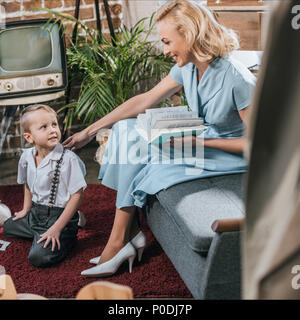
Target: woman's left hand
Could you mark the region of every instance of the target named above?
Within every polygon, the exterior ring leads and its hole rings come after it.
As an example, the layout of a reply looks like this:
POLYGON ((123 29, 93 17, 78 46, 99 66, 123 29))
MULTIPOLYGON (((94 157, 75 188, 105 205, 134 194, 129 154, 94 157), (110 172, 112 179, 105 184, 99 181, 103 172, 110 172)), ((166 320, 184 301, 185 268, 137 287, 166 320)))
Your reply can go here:
POLYGON ((39 243, 45 240, 46 240, 44 245, 43 248, 46 248, 51 241, 52 245, 51 251, 54 251, 55 249, 56 243, 59 251, 60 249, 60 243, 59 239, 60 235, 61 232, 53 225, 53 226, 49 228, 46 232, 40 235, 41 238, 36 242, 39 243))

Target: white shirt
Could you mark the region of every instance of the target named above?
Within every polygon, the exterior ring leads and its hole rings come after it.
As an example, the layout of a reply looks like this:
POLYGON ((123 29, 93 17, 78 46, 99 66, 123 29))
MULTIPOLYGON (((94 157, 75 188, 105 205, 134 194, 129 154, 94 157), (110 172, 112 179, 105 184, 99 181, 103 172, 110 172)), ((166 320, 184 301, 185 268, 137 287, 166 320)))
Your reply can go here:
MULTIPOLYGON (((17 183, 22 184, 27 183, 27 184, 32 195, 32 201, 38 204, 47 205, 49 204, 50 192, 52 182, 57 162, 61 157, 63 150, 63 146, 59 143, 52 152, 47 155, 37 168, 35 164, 35 157, 36 151, 35 147, 26 149, 24 149, 19 161, 17 183)), ((73 152, 67 149, 64 154, 63 160, 60 169, 59 182, 54 206, 64 208, 69 200, 71 195, 75 193, 81 188, 85 189, 87 185, 84 178, 86 174, 85 166, 81 159, 73 152)))

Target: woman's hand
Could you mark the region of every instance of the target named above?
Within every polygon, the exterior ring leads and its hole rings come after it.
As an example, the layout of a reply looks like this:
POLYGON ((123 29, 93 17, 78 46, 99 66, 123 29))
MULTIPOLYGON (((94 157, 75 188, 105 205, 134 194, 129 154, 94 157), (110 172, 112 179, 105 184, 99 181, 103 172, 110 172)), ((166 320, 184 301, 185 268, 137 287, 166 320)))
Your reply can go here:
POLYGON ((170 146, 175 147, 173 148, 192 147, 199 146, 203 146, 203 139, 197 138, 194 136, 183 136, 185 137, 175 138, 170 138, 170 146))
POLYGON ((60 240, 59 242, 60 233, 61 233, 59 229, 54 225, 53 226, 49 228, 46 232, 40 235, 41 238, 36 242, 39 243, 45 240, 46 240, 44 245, 43 248, 46 248, 51 241, 52 245, 51 251, 54 251, 55 249, 56 243, 59 251, 60 249, 60 240))
POLYGON ((81 148, 88 143, 93 139, 93 137, 88 135, 87 130, 83 129, 85 130, 79 131, 81 132, 76 133, 65 140, 62 145, 66 148, 68 148, 72 150, 80 149, 81 148))
POLYGON ((26 216, 28 212, 28 210, 24 209, 23 209, 20 211, 15 213, 13 218, 12 219, 13 221, 18 220, 26 216))

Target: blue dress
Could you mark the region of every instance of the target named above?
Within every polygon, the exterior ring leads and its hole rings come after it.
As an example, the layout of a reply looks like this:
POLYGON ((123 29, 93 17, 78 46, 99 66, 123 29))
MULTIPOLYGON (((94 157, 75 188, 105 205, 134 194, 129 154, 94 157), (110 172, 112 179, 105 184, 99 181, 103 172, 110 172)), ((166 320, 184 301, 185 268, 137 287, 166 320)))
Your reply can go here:
MULTIPOLYGON (((174 156, 174 151, 170 150, 171 160, 165 162, 161 150, 159 151, 157 146, 148 145, 135 128, 136 118, 130 118, 118 122, 114 124, 106 146, 99 175, 102 184, 117 191, 116 207, 120 208, 134 205, 141 207, 146 204, 147 194, 154 194, 173 185, 190 180, 215 176, 246 172, 247 163, 242 153, 232 153, 213 148, 204 147, 201 154, 193 155, 179 159, 174 156)), ((197 67, 191 63, 180 68, 177 64, 171 69, 170 74, 174 81, 183 85, 188 104, 191 110, 197 112, 207 126, 204 136, 205 139, 214 138, 226 139, 243 137, 245 128, 238 112, 250 105, 253 91, 256 83, 256 78, 245 66, 229 56, 215 58, 205 71, 198 84, 197 67)))

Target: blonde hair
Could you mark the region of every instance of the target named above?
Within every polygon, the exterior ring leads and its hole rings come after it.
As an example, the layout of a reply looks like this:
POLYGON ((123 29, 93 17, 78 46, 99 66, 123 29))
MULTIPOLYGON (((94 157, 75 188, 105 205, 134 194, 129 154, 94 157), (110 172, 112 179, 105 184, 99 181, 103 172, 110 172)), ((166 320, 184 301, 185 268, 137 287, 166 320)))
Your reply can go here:
POLYGON ((176 27, 179 33, 185 37, 189 49, 196 59, 202 62, 207 62, 219 56, 224 56, 234 50, 239 49, 239 41, 235 32, 218 23, 210 10, 201 5, 194 5, 186 0, 176 0, 163 6, 157 13, 156 18, 156 23, 166 18, 171 18, 172 22, 176 27))
POLYGON ((30 105, 28 106, 22 111, 20 121, 21 127, 23 130, 23 132, 29 132, 30 122, 30 117, 28 117, 29 113, 32 112, 36 111, 41 109, 54 114, 57 115, 57 113, 52 108, 47 105, 40 104, 36 104, 34 105, 30 105))

